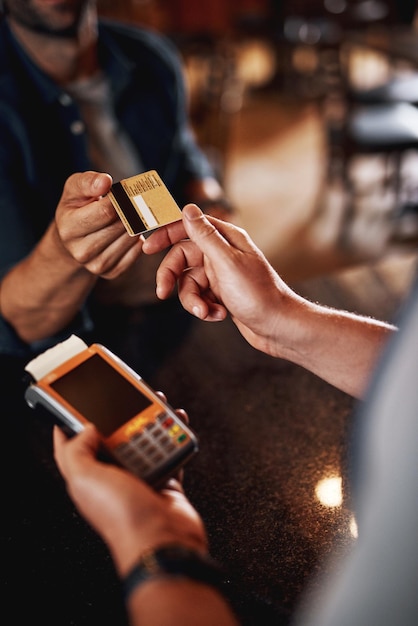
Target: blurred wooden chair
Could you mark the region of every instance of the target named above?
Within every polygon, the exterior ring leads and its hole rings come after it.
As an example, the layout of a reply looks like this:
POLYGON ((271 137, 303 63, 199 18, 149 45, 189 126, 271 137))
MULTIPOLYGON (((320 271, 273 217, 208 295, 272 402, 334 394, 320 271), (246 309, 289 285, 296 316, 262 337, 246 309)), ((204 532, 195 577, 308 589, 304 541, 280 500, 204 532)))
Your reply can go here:
MULTIPOLYGON (((342 187, 344 198, 344 208, 341 237, 343 241, 356 213, 364 207, 368 198, 373 200, 376 207, 386 211, 389 217, 396 220, 410 191, 410 182, 405 174, 405 164, 412 153, 418 153, 418 90, 418 74, 405 77, 395 76, 383 84, 367 89, 354 86, 350 74, 350 37, 353 29, 366 28, 381 28, 386 37, 390 37, 392 27, 400 21, 395 2, 379 0, 360 0, 348 3, 342 0, 346 7, 341 16, 341 21, 344 25, 344 35, 340 52, 340 83, 335 90, 328 92, 324 104, 324 119, 328 139, 329 159, 328 182, 332 185, 338 181, 342 187), (367 171, 366 163, 370 166, 368 175, 363 174, 367 171)), ((340 0, 327 0, 336 3, 340 0)), ((392 61, 388 59, 388 67, 392 61)))
POLYGON ((404 175, 404 161, 413 152, 418 153, 418 108, 406 102, 361 105, 351 105, 340 127, 328 128, 329 148, 329 184, 340 183, 344 192, 345 202, 341 235, 343 240, 365 196, 374 197, 376 206, 385 207, 391 219, 396 220, 402 210, 410 192, 408 179, 404 175), (359 157, 379 157, 380 166, 376 175, 369 177, 370 183, 365 184, 361 176, 360 165, 355 171, 354 164, 360 162, 359 157))

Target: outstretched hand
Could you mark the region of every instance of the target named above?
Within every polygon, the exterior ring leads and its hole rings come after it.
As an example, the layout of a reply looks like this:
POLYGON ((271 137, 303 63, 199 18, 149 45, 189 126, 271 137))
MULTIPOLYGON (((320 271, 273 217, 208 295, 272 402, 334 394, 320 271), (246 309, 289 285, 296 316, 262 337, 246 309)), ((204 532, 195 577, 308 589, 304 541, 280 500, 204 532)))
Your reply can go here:
POLYGON ((151 235, 142 246, 145 254, 151 254, 172 245, 157 271, 157 296, 162 299, 168 298, 177 283, 180 301, 185 309, 204 321, 223 321, 229 312, 243 336, 255 347, 266 352, 274 353, 272 342, 280 313, 288 304, 300 300, 281 279, 245 231, 230 223, 204 215, 196 205, 187 205, 183 210, 183 221, 163 227, 151 235))

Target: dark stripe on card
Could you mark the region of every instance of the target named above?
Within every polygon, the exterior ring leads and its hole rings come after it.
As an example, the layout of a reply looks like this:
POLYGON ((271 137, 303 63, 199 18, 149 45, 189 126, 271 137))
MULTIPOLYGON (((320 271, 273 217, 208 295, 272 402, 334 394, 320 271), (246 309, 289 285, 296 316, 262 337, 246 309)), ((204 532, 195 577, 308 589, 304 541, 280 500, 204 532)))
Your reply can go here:
POLYGON ((123 212, 130 226, 135 233, 139 233, 148 229, 139 216, 133 204, 129 198, 121 183, 118 182, 113 184, 111 190, 120 208, 123 212))

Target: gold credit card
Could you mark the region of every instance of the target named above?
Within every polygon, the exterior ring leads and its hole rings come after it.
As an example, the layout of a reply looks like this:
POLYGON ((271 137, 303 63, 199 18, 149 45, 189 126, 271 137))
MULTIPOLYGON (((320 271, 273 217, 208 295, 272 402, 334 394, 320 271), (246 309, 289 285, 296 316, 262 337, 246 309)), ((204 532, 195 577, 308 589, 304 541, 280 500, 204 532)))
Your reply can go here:
POLYGON ((181 210, 156 171, 152 170, 122 180, 113 184, 108 194, 110 200, 129 234, 133 236, 153 230, 164 225, 181 219, 181 210))

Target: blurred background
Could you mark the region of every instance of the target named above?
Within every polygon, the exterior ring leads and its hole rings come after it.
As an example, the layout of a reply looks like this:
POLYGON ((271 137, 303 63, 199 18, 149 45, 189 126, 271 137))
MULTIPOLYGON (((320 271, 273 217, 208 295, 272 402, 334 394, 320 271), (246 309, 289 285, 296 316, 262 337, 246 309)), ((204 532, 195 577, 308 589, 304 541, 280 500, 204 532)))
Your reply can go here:
POLYGON ((408 268, 414 264, 418 230, 418 33, 415 0, 392 1, 386 0, 208 0, 204 5, 188 0, 99 0, 101 15, 141 24, 164 33, 175 43, 184 59, 192 119, 199 142, 210 157, 238 214, 238 219, 286 279, 293 282, 349 266, 392 259, 408 268))

